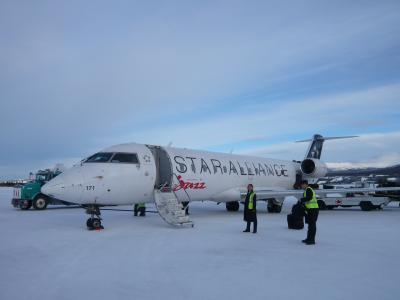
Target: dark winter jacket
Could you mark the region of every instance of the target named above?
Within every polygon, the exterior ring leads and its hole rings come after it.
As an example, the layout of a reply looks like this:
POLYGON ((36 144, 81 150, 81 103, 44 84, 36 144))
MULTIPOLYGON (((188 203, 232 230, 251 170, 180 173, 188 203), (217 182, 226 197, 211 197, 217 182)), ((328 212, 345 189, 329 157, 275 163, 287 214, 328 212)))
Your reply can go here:
POLYGON ((256 194, 254 195, 253 200, 253 208, 251 211, 248 207, 249 203, 250 193, 248 192, 245 199, 244 210, 244 221, 247 222, 253 222, 257 220, 256 209, 256 194))

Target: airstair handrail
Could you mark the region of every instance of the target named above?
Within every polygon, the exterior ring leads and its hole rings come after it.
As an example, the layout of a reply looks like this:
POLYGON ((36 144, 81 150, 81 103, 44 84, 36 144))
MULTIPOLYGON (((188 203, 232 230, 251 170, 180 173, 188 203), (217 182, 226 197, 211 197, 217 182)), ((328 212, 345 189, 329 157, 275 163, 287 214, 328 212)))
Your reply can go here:
POLYGON ((168 184, 167 180, 165 183, 160 185, 159 190, 162 191, 163 191, 163 190, 168 184))
MULTIPOLYGON (((185 193, 188 199, 189 200, 187 205, 185 207, 184 205, 184 210, 186 210, 186 208, 190 205, 188 204, 192 201, 191 200, 190 196, 186 190, 187 189, 183 189, 183 190, 185 193)), ((171 187, 171 191, 174 193, 178 200, 177 194, 176 196, 176 192, 175 192, 173 187, 171 187)), ((176 173, 173 173, 173 176, 175 176, 179 183, 179 179, 176 173)))

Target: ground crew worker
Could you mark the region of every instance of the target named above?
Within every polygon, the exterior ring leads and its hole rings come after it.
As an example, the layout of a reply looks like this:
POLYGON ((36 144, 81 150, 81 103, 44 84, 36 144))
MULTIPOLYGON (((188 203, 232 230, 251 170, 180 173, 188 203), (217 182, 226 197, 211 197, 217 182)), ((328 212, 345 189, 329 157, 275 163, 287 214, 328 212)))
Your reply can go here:
POLYGON ((308 225, 307 238, 301 241, 308 245, 314 245, 315 243, 316 228, 316 224, 318 217, 319 212, 319 208, 315 191, 310 187, 307 180, 302 180, 302 187, 304 190, 303 198, 301 198, 301 202, 305 204, 306 212, 305 218, 308 225))
POLYGON ((134 205, 134 216, 138 216, 138 212, 139 214, 139 216, 143 216, 143 218, 146 214, 146 210, 145 203, 138 203, 134 205))
POLYGON ((247 188, 247 194, 245 199, 244 208, 244 221, 248 223, 247 224, 246 229, 242 232, 250 232, 250 228, 252 221, 253 223, 253 233, 257 233, 257 224, 256 203, 256 194, 253 189, 253 185, 249 184, 247 188))

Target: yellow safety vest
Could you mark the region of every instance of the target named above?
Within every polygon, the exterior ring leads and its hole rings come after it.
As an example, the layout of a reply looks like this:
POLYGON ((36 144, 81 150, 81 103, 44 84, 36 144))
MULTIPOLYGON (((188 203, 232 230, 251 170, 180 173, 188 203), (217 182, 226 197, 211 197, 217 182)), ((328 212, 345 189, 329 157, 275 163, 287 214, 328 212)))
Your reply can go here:
POLYGON ((137 208, 145 208, 145 203, 138 203, 137 206, 137 208))
POLYGON ((312 192, 312 199, 308 201, 305 203, 306 209, 310 209, 319 208, 315 191, 310 187, 307 187, 303 194, 303 197, 306 197, 306 193, 307 189, 310 189, 312 192))
POLYGON ((253 201, 255 194, 256 196, 255 192, 251 192, 249 199, 248 208, 248 209, 252 210, 254 207, 254 199, 253 201))

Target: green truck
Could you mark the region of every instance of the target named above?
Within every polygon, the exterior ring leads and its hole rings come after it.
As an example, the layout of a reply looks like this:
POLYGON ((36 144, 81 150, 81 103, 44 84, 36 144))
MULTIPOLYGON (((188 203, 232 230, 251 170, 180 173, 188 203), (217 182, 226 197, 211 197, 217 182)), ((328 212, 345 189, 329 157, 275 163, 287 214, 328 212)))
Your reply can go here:
POLYGON ((61 171, 57 169, 53 170, 47 169, 45 170, 39 170, 35 175, 35 179, 31 180, 25 184, 16 186, 14 188, 12 202, 11 202, 13 206, 22 210, 27 210, 32 207, 37 210, 42 210, 46 209, 48 204, 68 204, 63 201, 58 200, 47 196, 41 193, 41 187, 47 182, 61 173, 61 171))

